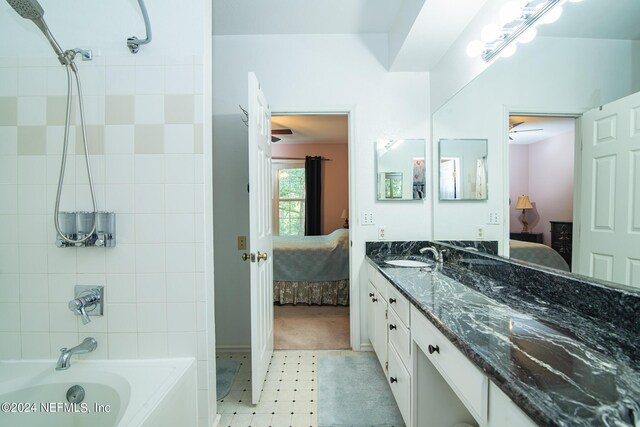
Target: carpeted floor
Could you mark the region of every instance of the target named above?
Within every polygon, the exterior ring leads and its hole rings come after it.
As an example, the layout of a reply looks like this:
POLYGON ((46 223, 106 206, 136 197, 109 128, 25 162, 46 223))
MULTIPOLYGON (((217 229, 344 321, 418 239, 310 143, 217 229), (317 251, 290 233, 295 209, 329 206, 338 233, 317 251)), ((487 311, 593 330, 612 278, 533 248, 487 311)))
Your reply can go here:
POLYGON ((274 305, 274 343, 275 349, 298 350, 344 349, 350 349, 349 320, 349 307, 338 306, 274 305))

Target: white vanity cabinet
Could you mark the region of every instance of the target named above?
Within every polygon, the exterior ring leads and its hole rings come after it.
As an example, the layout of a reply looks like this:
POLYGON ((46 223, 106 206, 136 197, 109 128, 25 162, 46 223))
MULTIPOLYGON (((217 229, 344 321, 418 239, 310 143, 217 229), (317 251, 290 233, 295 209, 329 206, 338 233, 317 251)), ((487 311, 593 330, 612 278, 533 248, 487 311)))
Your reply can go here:
POLYGON ((385 286, 387 282, 379 271, 370 266, 369 267, 368 275, 369 279, 367 294, 367 305, 368 333, 374 350, 386 374, 387 370, 388 354, 387 345, 387 313, 386 290, 385 286))

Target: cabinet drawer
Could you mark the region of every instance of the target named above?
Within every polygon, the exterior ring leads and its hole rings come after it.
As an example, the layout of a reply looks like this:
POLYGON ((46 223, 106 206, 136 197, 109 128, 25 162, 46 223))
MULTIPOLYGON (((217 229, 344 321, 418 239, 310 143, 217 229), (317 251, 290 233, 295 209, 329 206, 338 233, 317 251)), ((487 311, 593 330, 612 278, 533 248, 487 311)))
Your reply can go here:
POLYGON ((408 372, 404 366, 395 350, 390 346, 389 351, 388 380, 393 394, 406 426, 410 425, 410 404, 411 400, 410 396, 411 386, 411 380, 408 372))
POLYGON ((488 378, 469 360, 439 331, 416 309, 412 307, 412 326, 411 330, 412 338, 444 378, 467 408, 480 424, 485 424, 487 420, 488 404, 488 378))
POLYGON ((407 368, 411 366, 411 360, 410 353, 411 343, 409 331, 399 319, 394 310, 388 310, 388 333, 390 346, 393 346, 397 352, 399 357, 407 368))
POLYGON ((377 268, 369 264, 368 265, 368 277, 370 282, 378 291, 381 297, 386 301, 386 287, 388 282, 386 278, 381 274, 377 268))
POLYGON ((387 295, 387 299, 389 308, 393 309, 397 315, 400 320, 410 329, 410 304, 406 298, 402 296, 398 290, 390 283, 387 280, 387 289, 386 291, 387 295))

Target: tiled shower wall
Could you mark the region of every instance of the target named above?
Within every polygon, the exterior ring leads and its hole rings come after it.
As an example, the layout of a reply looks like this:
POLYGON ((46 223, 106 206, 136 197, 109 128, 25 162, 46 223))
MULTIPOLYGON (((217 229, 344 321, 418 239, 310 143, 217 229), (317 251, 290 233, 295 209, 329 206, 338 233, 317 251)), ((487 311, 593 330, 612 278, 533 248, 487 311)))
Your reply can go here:
MULTIPOLYGON (((150 358, 192 356, 198 359, 200 417, 202 425, 207 416, 207 367, 204 281, 202 99, 202 57, 98 57, 92 62, 78 62, 83 85, 90 155, 98 209, 117 212, 117 246, 113 248, 56 248, 53 215, 62 148, 66 94, 66 73, 55 59, 0 59, 0 343, 0 359, 56 358, 60 348, 74 346, 88 335, 97 338, 99 348, 85 358, 150 358), (66 307, 76 284, 105 285, 106 314, 84 325, 66 307)), ((62 211, 91 210, 76 99, 74 103, 66 177, 61 206, 62 211)))

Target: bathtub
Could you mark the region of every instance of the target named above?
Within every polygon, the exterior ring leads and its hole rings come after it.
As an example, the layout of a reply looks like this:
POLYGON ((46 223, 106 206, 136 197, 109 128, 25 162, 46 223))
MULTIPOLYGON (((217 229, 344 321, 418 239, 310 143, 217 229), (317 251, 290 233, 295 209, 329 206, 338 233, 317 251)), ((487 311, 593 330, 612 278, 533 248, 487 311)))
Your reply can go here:
POLYGON ((115 427, 134 427, 195 426, 197 422, 196 362, 193 358, 178 359, 126 360, 111 360, 97 361, 73 360, 70 369, 63 371, 55 371, 56 360, 1 361, 0 368, 0 426, 24 427, 115 427), (79 385, 85 389, 85 399, 75 406, 67 401, 67 390, 74 385, 79 385))

